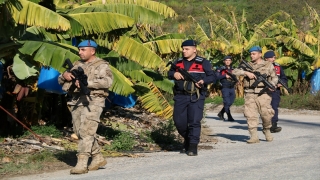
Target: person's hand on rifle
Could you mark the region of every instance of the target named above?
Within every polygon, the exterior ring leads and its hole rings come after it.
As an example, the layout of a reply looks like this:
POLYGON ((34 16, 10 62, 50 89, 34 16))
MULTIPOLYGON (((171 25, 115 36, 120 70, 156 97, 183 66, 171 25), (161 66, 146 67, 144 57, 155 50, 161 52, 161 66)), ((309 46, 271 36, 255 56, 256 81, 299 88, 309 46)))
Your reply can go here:
POLYGON ((196 83, 195 84, 198 88, 202 88, 204 83, 204 82, 205 81, 201 80, 196 83))
POLYGON ((65 80, 70 81, 75 78, 72 74, 73 73, 71 73, 67 71, 63 73, 63 77, 65 80))
POLYGON ((78 88, 80 88, 80 85, 79 80, 76 80, 75 82, 75 86, 78 88))
POLYGON ((232 79, 231 76, 230 77, 227 73, 226 76, 227 79, 232 79))
POLYGON ((177 80, 184 80, 184 78, 180 72, 175 72, 174 74, 174 78, 177 80))
POLYGON ((250 72, 246 71, 245 74, 248 78, 249 76, 249 79, 256 79, 256 78, 255 74, 254 74, 250 72))
POLYGON ((278 85, 277 83, 277 87, 282 87, 282 84, 279 83, 278 85))

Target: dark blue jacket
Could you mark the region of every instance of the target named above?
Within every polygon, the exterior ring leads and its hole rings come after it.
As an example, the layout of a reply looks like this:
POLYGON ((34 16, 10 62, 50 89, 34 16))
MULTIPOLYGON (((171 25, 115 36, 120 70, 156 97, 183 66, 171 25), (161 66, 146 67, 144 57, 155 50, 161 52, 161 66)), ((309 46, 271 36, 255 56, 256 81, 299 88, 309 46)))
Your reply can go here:
MULTIPOLYGON (((204 87, 200 89, 202 90, 200 91, 206 91, 207 89, 207 85, 216 81, 217 79, 215 74, 209 61, 199 56, 196 56, 193 60, 189 61, 183 58, 180 58, 172 63, 175 65, 179 62, 183 61, 182 62, 185 70, 186 69, 188 72, 190 68, 194 63, 197 63, 202 66, 204 73, 189 73, 198 81, 203 80, 204 82, 204 87), (201 61, 198 60, 200 59, 201 61), (196 60, 197 58, 197 62, 196 60)), ((179 91, 184 91, 184 80, 175 80, 174 75, 175 72, 177 72, 177 69, 174 69, 172 65, 168 73, 168 78, 174 80, 175 83, 174 90, 179 91)))
POLYGON ((216 74, 217 78, 219 79, 222 86, 223 87, 227 87, 229 88, 234 87, 235 83, 235 82, 231 80, 233 79, 227 79, 226 76, 226 71, 230 72, 231 74, 233 69, 231 65, 229 69, 228 70, 226 66, 222 66, 217 69, 216 74))
POLYGON ((276 73, 278 77, 279 78, 285 83, 287 84, 288 80, 284 72, 282 67, 277 63, 273 63, 276 73))

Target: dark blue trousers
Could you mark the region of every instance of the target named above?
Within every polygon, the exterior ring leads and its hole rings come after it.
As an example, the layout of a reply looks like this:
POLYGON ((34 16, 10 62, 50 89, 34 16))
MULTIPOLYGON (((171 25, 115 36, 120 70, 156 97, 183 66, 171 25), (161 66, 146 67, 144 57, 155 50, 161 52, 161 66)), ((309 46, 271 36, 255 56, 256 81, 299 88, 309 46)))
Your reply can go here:
MULTIPOLYGON (((173 117, 173 118, 175 125, 180 135, 186 139, 188 138, 191 144, 198 144, 200 140, 201 126, 200 120, 201 121, 203 117, 205 95, 200 95, 200 97, 196 102, 192 102, 191 99, 190 95, 178 94, 173 97, 175 102, 174 104, 173 117)), ((192 95, 192 100, 197 99, 196 95, 192 95)))
POLYGON ((236 96, 235 93, 235 89, 233 88, 222 88, 222 95, 224 107, 224 109, 226 113, 230 113, 230 107, 234 102, 236 96))
POLYGON ((274 123, 278 122, 278 109, 280 102, 280 90, 278 89, 272 93, 272 98, 271 105, 275 113, 274 114, 273 119, 272 117, 272 122, 274 123))

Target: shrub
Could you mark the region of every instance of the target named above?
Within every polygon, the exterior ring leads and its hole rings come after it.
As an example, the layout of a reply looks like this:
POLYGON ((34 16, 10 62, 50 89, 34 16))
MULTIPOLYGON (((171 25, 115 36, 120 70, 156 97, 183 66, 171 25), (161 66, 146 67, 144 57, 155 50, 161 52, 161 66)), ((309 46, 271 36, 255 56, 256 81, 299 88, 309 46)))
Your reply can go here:
POLYGON ((132 150, 135 144, 136 144, 135 139, 131 133, 127 132, 122 132, 120 133, 114 137, 114 138, 111 145, 110 146, 108 145, 104 147, 109 150, 123 151, 127 151, 132 150))
POLYGON ((173 120, 171 120, 164 122, 160 122, 158 127, 153 127, 153 129, 151 133, 151 137, 154 141, 155 143, 162 144, 172 144, 176 143, 175 139, 177 138, 175 133, 176 129, 173 120))

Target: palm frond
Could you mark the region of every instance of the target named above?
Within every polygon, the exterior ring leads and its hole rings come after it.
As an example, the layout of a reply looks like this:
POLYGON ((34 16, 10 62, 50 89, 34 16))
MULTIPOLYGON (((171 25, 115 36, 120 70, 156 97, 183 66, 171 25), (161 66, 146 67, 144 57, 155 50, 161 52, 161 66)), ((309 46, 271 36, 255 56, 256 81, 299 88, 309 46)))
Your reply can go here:
MULTIPOLYGON (((141 6, 147 8, 156 12, 162 15, 166 18, 170 17, 174 17, 177 16, 176 12, 171 8, 164 4, 158 2, 147 0, 107 0, 105 1, 106 3, 104 4, 133 4, 141 6)), ((90 6, 100 4, 102 4, 102 0, 96 0, 98 1, 94 1, 87 3, 86 3, 81 6, 90 6)))
POLYGON ((173 88, 174 84, 171 80, 167 79, 162 79, 164 80, 153 81, 156 86, 160 89, 171 94, 173 94, 173 88))
POLYGON ((259 24, 258 27, 264 26, 262 25, 266 23, 265 22, 269 21, 273 21, 279 19, 277 18, 287 19, 291 19, 291 18, 290 14, 289 14, 282 10, 281 10, 277 12, 268 17, 259 24))
POLYGON ((277 59, 276 59, 275 63, 276 62, 283 66, 288 66, 288 65, 293 63, 297 61, 298 60, 292 57, 287 57, 283 56, 285 57, 281 57, 277 59))
POLYGON ((173 113, 173 109, 172 107, 164 97, 157 87, 151 82, 147 84, 149 86, 151 91, 145 95, 138 98, 141 101, 142 107, 146 109, 150 112, 153 112, 162 117, 169 119, 171 118, 173 113))
POLYGON ((111 12, 121 14, 127 16, 128 16, 134 19, 136 23, 143 24, 150 24, 159 25, 163 24, 164 16, 154 11, 144 7, 138 5, 132 4, 122 4, 118 3, 120 4, 107 4, 103 5, 103 4, 84 7, 82 6, 78 8, 72 10, 67 13, 71 14, 89 12, 111 12))
POLYGON ((164 34, 160 36, 158 36, 153 39, 155 42, 155 40, 159 40, 174 39, 186 39, 186 35, 185 34, 177 33, 170 33, 168 34, 164 34))
POLYGON ((127 71, 123 72, 124 74, 124 75, 128 76, 134 81, 141 82, 145 82, 147 83, 152 81, 152 78, 148 76, 141 70, 135 70, 131 71, 127 71))
POLYGON ((160 40, 150 41, 146 43, 142 44, 147 47, 153 51, 160 54, 167 54, 176 53, 181 51, 181 45, 183 41, 183 39, 163 39, 165 40, 160 40))
POLYGON ((135 91, 132 87, 133 85, 131 81, 125 77, 122 73, 112 66, 110 64, 110 67, 112 71, 114 79, 111 88, 109 88, 109 90, 123 96, 128 96, 130 94, 134 93, 135 91))
POLYGON ((38 41, 22 41, 20 42, 24 45, 18 50, 23 54, 33 56, 35 61, 37 61, 46 66, 50 66, 61 72, 65 71, 65 68, 62 67, 63 64, 65 59, 68 58, 73 62, 79 59, 79 57, 77 54, 73 53, 71 49, 67 49, 66 46, 62 46, 58 44, 38 41))
POLYGON ((38 75, 38 71, 35 66, 26 59, 22 57, 21 58, 21 54, 17 53, 13 59, 13 64, 12 69, 14 73, 17 77, 18 79, 22 80, 26 79, 31 76, 36 76, 38 75))
POLYGON ((320 67, 320 57, 316 57, 313 63, 312 64, 314 67, 316 69, 320 67))
POLYGON ((202 42, 210 40, 208 36, 206 34, 202 27, 197 23, 196 34, 196 39, 200 42, 202 42))
POLYGON ((112 31, 113 30, 132 27, 134 23, 134 20, 130 17, 119 14, 107 12, 91 12, 89 13, 84 13, 72 14, 68 15, 70 16, 79 22, 83 27, 85 34, 100 34, 112 31))
POLYGON ((138 63, 144 67, 150 68, 154 68, 165 67, 165 64, 163 60, 156 54, 146 47, 145 47, 140 43, 128 37, 124 36, 122 36, 119 41, 113 49, 115 51, 122 56, 123 56, 138 63))
POLYGON ((51 41, 58 41, 58 38, 54 32, 54 34, 47 31, 46 30, 45 28, 34 26, 30 27, 25 30, 30 33, 26 33, 22 38, 23 39, 33 40, 37 40, 42 41, 40 40, 51 41), (29 37, 24 37, 27 36, 29 37))
POLYGON ((45 28, 53 29, 61 31, 65 31, 70 29, 71 27, 69 21, 57 13, 50 10, 44 7, 26 0, 20 0, 20 2, 23 7, 21 10, 16 9, 13 5, 9 5, 10 7, 12 16, 16 23, 29 26, 39 26, 45 28))
POLYGON ((277 41, 283 42, 287 48, 293 48, 310 57, 314 56, 314 53, 306 44, 299 40, 292 37, 286 36, 281 36, 281 35, 276 37, 277 41))

